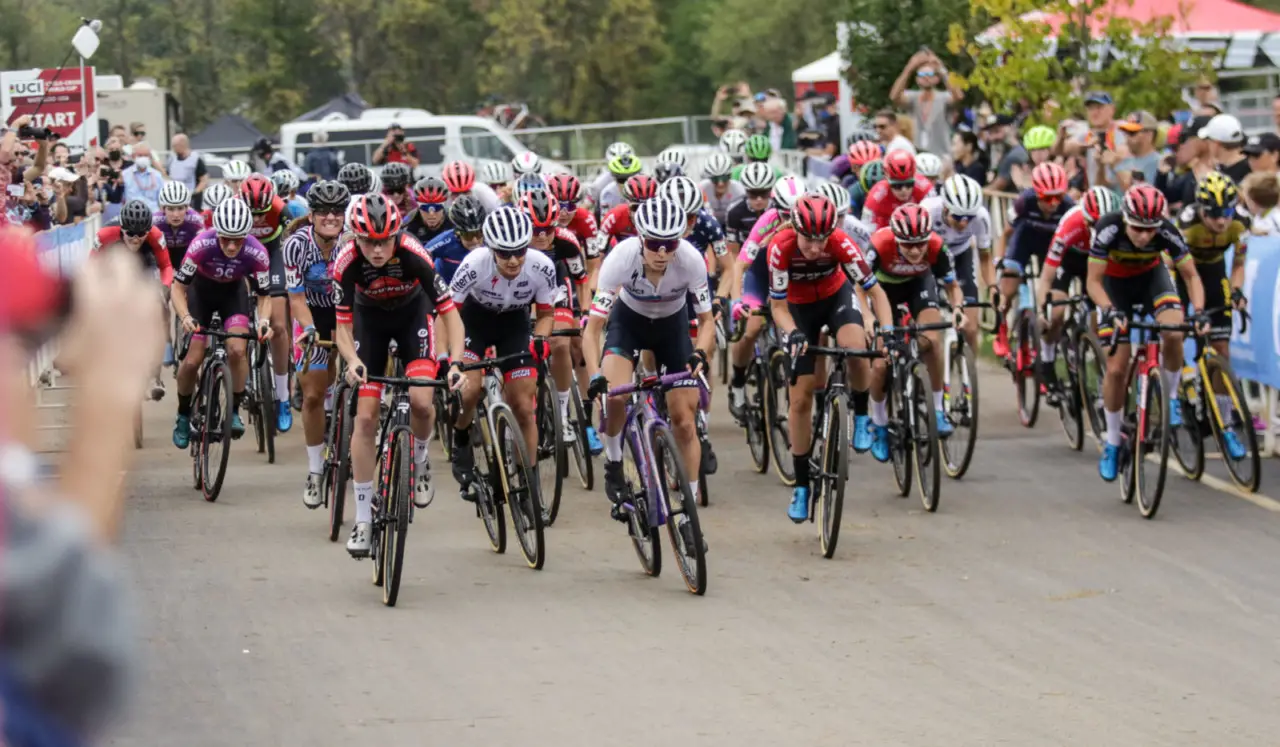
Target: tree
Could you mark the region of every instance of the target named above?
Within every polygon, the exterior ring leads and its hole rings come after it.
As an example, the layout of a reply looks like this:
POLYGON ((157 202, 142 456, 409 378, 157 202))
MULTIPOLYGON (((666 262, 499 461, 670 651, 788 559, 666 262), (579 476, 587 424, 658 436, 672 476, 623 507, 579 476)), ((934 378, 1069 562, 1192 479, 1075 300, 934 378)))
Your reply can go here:
POLYGON ((708 23, 699 38, 703 56, 701 67, 709 74, 713 85, 703 94, 702 109, 707 110, 716 85, 741 80, 749 82, 756 90, 775 88, 785 93, 791 90, 791 71, 836 49, 836 23, 845 17, 841 3, 828 0, 795 0, 789 3, 771 3, 758 0, 715 0, 709 4, 708 23))
POLYGON ((1082 110, 1083 95, 1091 89, 1109 90, 1120 111, 1143 109, 1161 117, 1184 106, 1179 89, 1195 80, 1208 66, 1208 60, 1189 50, 1180 48, 1169 32, 1177 19, 1169 15, 1140 23, 1113 14, 1119 4, 1132 5, 1131 0, 969 0, 972 13, 986 14, 1001 27, 980 42, 958 24, 951 28, 950 50, 968 56, 973 62, 972 72, 957 81, 963 86, 978 89, 996 110, 1010 111, 1025 103, 1038 112, 1049 99, 1057 102, 1066 116, 1082 110), (1054 19, 1059 25, 1056 34, 1048 19, 1054 19))

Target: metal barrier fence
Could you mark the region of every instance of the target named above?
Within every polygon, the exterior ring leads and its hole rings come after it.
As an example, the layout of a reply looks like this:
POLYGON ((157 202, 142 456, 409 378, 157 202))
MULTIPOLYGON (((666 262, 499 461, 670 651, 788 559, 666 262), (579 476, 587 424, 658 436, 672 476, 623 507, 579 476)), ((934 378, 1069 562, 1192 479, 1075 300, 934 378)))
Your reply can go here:
MULTIPOLYGON (((47 271, 66 277, 73 275, 88 256, 92 248, 93 239, 101 223, 100 216, 94 215, 78 224, 59 227, 37 234, 37 248, 38 258, 47 271)), ((57 355, 57 340, 44 344, 36 353, 29 365, 29 380, 32 388, 45 389, 50 387, 49 375, 57 355)), ((42 407, 48 406, 38 399, 37 404, 42 407)))

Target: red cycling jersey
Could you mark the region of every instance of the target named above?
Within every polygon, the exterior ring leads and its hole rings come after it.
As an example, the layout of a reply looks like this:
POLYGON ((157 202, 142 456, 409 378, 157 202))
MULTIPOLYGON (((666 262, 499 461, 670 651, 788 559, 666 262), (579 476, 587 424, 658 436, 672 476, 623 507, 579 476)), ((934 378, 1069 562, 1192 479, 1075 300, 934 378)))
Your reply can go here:
MULTIPOLYGON (((174 271, 163 234, 159 228, 153 226, 144 239, 137 251, 145 269, 158 269, 162 283, 167 286, 171 284, 174 275, 174 271)), ((102 227, 96 234, 93 249, 95 253, 124 239, 122 229, 119 225, 102 227)))
POLYGON ((597 222, 591 212, 584 208, 580 207, 574 211, 573 216, 565 227, 575 235, 581 245, 586 245, 589 240, 595 236, 598 230, 597 222))
POLYGON ((206 229, 210 229, 213 228, 213 211, 209 209, 201 210, 201 215, 206 229))
POLYGON ((335 289, 335 316, 338 324, 349 324, 353 322, 353 305, 386 309, 396 309, 406 304, 424 291, 432 301, 435 313, 443 314, 453 310, 454 305, 447 286, 435 271, 431 256, 416 238, 402 230, 397 236, 396 248, 392 257, 379 268, 371 264, 357 246, 354 239, 349 239, 338 251, 333 265, 332 276, 335 289))
POLYGON ((795 230, 787 226, 775 235, 769 245, 768 258, 771 280, 770 290, 771 298, 795 304, 813 303, 827 298, 839 291, 846 281, 846 276, 867 290, 877 283, 869 265, 856 244, 843 230, 837 229, 828 237, 820 255, 815 259, 806 258, 800 251, 795 230))
POLYGON ((1060 265, 1064 251, 1069 250, 1077 252, 1087 256, 1090 249, 1090 226, 1086 219, 1083 209, 1077 205, 1067 212, 1061 220, 1053 236, 1050 249, 1045 262, 1046 267, 1056 268, 1060 265))
POLYGON ((632 221, 631 206, 627 204, 622 204, 611 209, 602 220, 595 239, 588 244, 588 257, 593 258, 605 254, 620 240, 637 235, 632 221))
POLYGON ((891 215, 896 208, 907 203, 920 203, 932 192, 933 184, 925 177, 917 174, 911 198, 905 201, 899 200, 892 192, 888 181, 881 181, 872 187, 863 204, 863 213, 862 220, 874 229, 884 228, 889 225, 891 215))
POLYGON ((890 228, 883 228, 876 231, 871 238, 872 263, 877 277, 882 281, 888 283, 899 283, 932 272, 937 280, 948 284, 954 282, 954 271, 950 254, 940 236, 934 232, 930 234, 926 251, 922 259, 917 262, 912 262, 902 255, 898 241, 890 228))
POLYGON ((249 233, 265 244, 278 238, 283 230, 283 216, 286 204, 278 195, 273 198, 272 203, 268 209, 260 213, 256 212, 253 215, 253 225, 249 233))

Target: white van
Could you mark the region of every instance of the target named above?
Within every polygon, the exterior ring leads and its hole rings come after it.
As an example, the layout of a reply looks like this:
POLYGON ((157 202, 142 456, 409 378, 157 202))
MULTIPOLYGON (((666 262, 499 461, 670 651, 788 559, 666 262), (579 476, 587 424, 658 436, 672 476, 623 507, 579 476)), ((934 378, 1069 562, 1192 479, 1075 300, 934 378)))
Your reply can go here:
MULTIPOLYGON (((435 115, 423 109, 372 108, 363 112, 358 119, 351 119, 340 113, 330 114, 320 121, 292 122, 281 125, 279 151, 295 163, 301 165, 312 146, 314 133, 321 130, 328 134, 328 146, 338 150, 341 163, 372 164, 372 154, 385 140, 387 128, 394 122, 403 128, 407 141, 416 145, 421 163, 416 175, 438 175, 446 161, 462 160, 478 164, 489 159, 508 162, 518 154, 530 150, 508 131, 487 118, 462 115, 435 115)), ((543 158, 544 164, 550 171, 565 171, 563 165, 543 158)))

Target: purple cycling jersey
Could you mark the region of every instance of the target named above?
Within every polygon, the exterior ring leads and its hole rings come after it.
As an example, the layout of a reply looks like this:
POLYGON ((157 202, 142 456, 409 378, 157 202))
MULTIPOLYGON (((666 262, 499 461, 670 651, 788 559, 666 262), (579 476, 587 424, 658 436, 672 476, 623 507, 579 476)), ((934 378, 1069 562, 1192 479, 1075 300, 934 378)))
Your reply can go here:
POLYGON ((233 283, 252 277, 263 292, 269 287, 270 257, 265 247, 256 237, 247 236, 240 251, 234 256, 228 257, 222 250, 215 230, 210 229, 199 233, 190 243, 185 258, 175 276, 175 281, 188 285, 198 276, 208 281, 219 283, 233 283))
POLYGON ((182 222, 176 228, 168 223, 163 210, 157 211, 153 214, 153 224, 161 231, 170 255, 172 265, 176 268, 180 266, 188 248, 197 235, 205 230, 204 220, 200 213, 188 207, 182 222))

